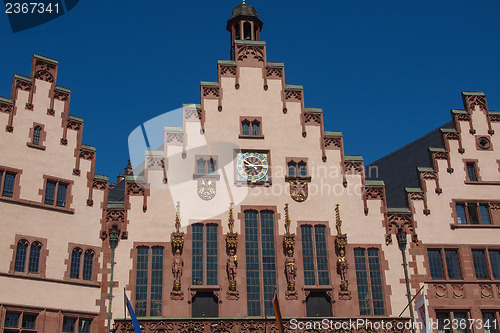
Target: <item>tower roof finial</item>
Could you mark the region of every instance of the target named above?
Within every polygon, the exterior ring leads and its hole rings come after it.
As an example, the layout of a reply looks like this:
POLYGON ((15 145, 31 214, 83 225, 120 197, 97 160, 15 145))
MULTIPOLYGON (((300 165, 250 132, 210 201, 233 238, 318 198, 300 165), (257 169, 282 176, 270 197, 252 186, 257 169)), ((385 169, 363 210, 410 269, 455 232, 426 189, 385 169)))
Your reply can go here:
POLYGON ((244 0, 242 0, 242 4, 246 4, 246 1, 244 0))

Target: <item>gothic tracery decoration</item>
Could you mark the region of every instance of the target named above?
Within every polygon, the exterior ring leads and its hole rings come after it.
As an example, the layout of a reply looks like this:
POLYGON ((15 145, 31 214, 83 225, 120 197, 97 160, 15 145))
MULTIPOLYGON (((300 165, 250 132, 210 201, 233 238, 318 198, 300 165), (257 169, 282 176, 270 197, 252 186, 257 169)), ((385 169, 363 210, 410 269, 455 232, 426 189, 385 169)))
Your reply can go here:
POLYGON ((35 64, 35 73, 34 78, 37 79, 43 80, 52 83, 56 82, 53 74, 56 70, 56 65, 52 63, 38 59, 35 64))
POLYGON ((337 235, 335 238, 335 248, 337 256, 337 271, 340 276, 341 280, 339 295, 340 300, 351 300, 351 293, 349 290, 349 284, 347 279, 348 263, 346 257, 346 248, 348 243, 347 238, 347 234, 342 233, 341 226, 342 228, 342 221, 340 215, 340 211, 339 204, 336 204, 335 212, 336 216, 336 225, 337 235))
POLYGON ((296 261, 294 257, 295 238, 295 234, 290 233, 290 226, 291 222, 289 214, 288 202, 285 206, 285 232, 283 240, 283 250, 285 254, 285 274, 287 282, 286 299, 289 300, 298 300, 298 295, 296 290, 296 286, 295 279, 297 274, 296 261))
POLYGON ((259 62, 263 62, 265 61, 264 54, 264 50, 263 46, 255 45, 242 45, 237 48, 237 59, 238 61, 242 61, 253 58, 259 62))
POLYGON ((231 202, 229 210, 229 219, 228 221, 229 231, 226 235, 225 242, 226 240, 226 251, 228 256, 226 264, 226 268, 229 284, 229 289, 226 294, 228 300, 235 300, 239 299, 239 293, 237 290, 237 286, 236 277, 238 264, 237 257, 238 233, 234 231, 233 205, 231 202))
POLYGON ((181 203, 177 202, 175 223, 176 231, 171 234, 171 243, 173 255, 173 259, 172 272, 174 280, 173 288, 171 292, 171 300, 183 300, 183 292, 181 289, 181 278, 182 276, 184 263, 182 258, 182 254, 184 242, 184 232, 180 232, 180 204, 181 203))

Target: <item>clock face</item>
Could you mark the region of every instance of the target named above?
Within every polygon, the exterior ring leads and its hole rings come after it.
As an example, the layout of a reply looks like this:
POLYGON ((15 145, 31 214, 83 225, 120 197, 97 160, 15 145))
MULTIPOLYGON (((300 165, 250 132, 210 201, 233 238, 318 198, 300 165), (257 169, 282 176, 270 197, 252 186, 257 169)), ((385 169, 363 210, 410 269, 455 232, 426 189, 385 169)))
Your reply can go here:
POLYGON ((240 180, 253 181, 267 181, 269 178, 269 173, 268 154, 264 153, 254 153, 249 152, 245 153, 238 153, 236 162, 238 179, 240 180))

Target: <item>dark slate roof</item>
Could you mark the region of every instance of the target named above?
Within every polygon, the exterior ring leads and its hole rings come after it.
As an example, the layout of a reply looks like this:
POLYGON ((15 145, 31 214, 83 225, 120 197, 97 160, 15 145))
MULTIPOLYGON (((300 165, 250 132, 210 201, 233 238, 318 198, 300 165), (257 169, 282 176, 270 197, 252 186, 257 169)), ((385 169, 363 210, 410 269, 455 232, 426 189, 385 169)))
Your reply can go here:
POLYGON ((125 194, 125 181, 123 180, 117 184, 114 188, 109 191, 108 196, 108 202, 124 202, 125 194))
POLYGON ((253 20, 258 22, 262 27, 263 23, 259 18, 256 10, 250 5, 243 3, 233 9, 232 15, 230 19, 228 21, 226 29, 230 32, 230 28, 231 24, 236 18, 241 17, 249 17, 253 18, 253 20))
POLYGON ((234 8, 230 20, 234 18, 239 16, 243 16, 258 17, 257 11, 250 5, 246 4, 240 4, 240 5, 234 8))
POLYGON ((454 128, 453 122, 449 122, 433 131, 380 159, 370 164, 366 168, 366 178, 372 180, 383 180, 385 184, 387 201, 388 207, 407 207, 405 187, 419 187, 417 167, 432 167, 428 147, 443 147, 442 138, 440 128, 454 128))

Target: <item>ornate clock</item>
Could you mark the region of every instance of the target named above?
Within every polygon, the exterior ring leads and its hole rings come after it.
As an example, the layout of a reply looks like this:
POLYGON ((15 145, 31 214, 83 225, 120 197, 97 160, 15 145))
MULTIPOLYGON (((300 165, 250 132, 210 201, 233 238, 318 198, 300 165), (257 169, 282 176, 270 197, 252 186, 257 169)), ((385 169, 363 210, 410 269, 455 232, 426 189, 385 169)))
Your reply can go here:
POLYGON ((236 161, 237 172, 237 176, 238 180, 242 180, 254 182, 265 181, 269 181, 269 170, 268 153, 247 152, 242 153, 238 153, 236 161))

